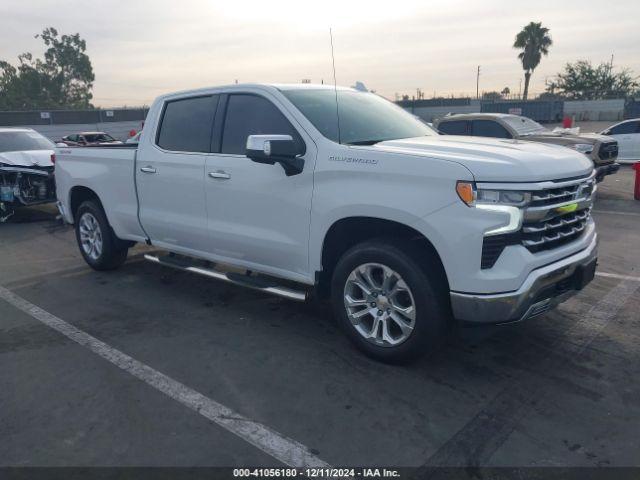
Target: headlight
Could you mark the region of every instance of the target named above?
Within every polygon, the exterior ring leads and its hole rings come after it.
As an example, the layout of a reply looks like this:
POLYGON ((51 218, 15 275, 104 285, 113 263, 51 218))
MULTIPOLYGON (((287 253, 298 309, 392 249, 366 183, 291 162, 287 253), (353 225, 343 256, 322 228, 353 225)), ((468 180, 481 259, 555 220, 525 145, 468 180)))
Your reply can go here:
POLYGON ((569 145, 568 147, 573 149, 581 153, 586 154, 591 154, 593 150, 593 145, 591 144, 586 144, 578 143, 580 144, 569 145))
POLYGON ((456 185, 456 191, 461 200, 468 206, 482 210, 506 214, 505 221, 503 225, 485 231, 485 235, 494 235, 519 231, 522 225, 523 213, 521 207, 525 206, 531 200, 531 193, 513 190, 499 190, 477 189, 473 182, 467 182, 459 181, 456 185))
POLYGON ((500 205, 523 206, 527 204, 531 198, 531 193, 514 190, 499 190, 477 189, 473 182, 467 182, 459 181, 456 186, 456 191, 463 202, 469 206, 477 206, 481 204, 488 205, 500 205))

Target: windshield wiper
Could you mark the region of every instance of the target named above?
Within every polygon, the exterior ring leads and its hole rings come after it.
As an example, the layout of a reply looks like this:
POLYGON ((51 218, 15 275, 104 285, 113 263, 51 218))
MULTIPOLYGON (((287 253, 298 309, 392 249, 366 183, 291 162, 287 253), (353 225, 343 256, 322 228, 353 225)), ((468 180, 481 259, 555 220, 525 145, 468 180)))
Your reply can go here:
POLYGON ((377 143, 385 141, 384 139, 380 139, 376 140, 363 140, 359 141, 347 142, 347 145, 357 145, 355 146, 362 145, 373 145, 377 143))

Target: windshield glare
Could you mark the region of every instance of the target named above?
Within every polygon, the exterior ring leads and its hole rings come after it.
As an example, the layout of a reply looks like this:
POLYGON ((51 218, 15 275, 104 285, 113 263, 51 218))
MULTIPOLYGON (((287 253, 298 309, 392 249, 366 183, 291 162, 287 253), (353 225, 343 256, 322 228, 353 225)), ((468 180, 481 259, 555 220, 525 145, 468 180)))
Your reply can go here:
POLYGON ((540 124, 529 118, 520 116, 514 116, 503 117, 503 120, 520 135, 524 135, 542 132, 548 130, 540 124))
POLYGON ((36 132, 16 131, 14 132, 0 132, 0 152, 28 151, 39 150, 53 150, 55 147, 51 141, 36 132))
POLYGON ((340 140, 338 136, 338 123, 336 113, 336 91, 328 89, 309 90, 302 89, 298 90, 286 90, 282 92, 320 132, 324 136, 333 141, 345 144, 373 144, 381 141, 424 136, 436 136, 437 133, 412 115, 385 99, 372 93, 347 90, 338 90, 339 121, 340 127, 340 140))

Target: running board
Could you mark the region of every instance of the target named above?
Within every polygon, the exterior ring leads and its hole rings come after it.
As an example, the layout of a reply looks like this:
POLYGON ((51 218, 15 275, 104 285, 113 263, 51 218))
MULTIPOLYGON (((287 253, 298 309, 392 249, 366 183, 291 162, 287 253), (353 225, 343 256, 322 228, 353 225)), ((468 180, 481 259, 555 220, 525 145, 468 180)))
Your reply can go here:
POLYGON ((270 277, 247 273, 224 272, 203 266, 199 266, 197 260, 193 260, 188 257, 170 255, 158 256, 145 253, 144 258, 149 261, 173 268, 198 274, 260 291, 292 300, 304 302, 307 298, 307 292, 303 290, 297 290, 280 285, 278 285, 276 280, 270 277))

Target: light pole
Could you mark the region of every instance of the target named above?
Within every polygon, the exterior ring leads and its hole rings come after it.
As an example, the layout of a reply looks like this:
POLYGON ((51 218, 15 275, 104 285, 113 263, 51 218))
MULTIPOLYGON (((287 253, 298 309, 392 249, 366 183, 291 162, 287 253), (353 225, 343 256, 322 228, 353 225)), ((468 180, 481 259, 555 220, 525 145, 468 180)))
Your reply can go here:
POLYGON ((479 65, 478 65, 477 69, 477 73, 476 92, 476 98, 479 99, 479 84, 480 70, 481 66, 479 65))

